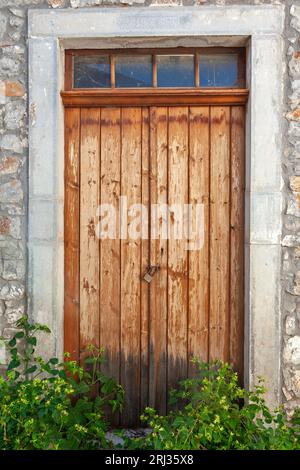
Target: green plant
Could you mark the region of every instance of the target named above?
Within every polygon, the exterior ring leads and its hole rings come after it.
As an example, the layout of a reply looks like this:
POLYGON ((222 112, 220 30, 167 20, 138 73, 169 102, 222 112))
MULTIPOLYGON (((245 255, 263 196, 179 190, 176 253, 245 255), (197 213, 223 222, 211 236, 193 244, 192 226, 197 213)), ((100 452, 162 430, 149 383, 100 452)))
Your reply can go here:
POLYGON ((198 378, 182 381, 178 391, 171 391, 170 404, 175 408, 166 416, 159 416, 154 409, 147 408, 141 418, 152 428, 152 432, 144 439, 135 439, 125 443, 131 448, 142 448, 160 450, 164 449, 171 450, 226 450, 243 449, 247 450, 272 449, 300 449, 300 420, 295 416, 292 422, 288 422, 283 411, 279 409, 272 413, 267 406, 263 397, 265 390, 261 380, 252 393, 247 391, 239 386, 237 375, 228 364, 217 362, 213 364, 205 364, 195 361, 198 366, 199 374, 198 378))
POLYGON ((101 371, 99 367, 103 360, 103 351, 92 346, 88 348, 87 355, 82 366, 71 360, 61 363, 56 357, 46 360, 35 354, 37 342, 37 334, 50 332, 49 328, 43 325, 29 323, 27 316, 23 316, 16 325, 19 330, 7 344, 11 360, 6 371, 6 377, 0 377, 0 449, 4 450, 11 449, 86 449, 109 448, 111 444, 106 438, 108 427, 104 411, 109 407, 113 412, 121 409, 123 400, 124 392, 121 386, 117 385, 114 380, 105 376, 101 371))

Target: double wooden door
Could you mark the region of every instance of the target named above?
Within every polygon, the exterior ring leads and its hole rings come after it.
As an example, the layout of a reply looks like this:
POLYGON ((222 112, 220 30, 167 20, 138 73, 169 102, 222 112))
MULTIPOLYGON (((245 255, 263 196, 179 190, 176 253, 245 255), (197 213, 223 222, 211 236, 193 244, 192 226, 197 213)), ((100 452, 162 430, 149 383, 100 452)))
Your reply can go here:
MULTIPOLYGON (((181 380, 197 373, 191 360, 194 355, 204 361, 219 359, 231 362, 242 378, 243 368, 243 300, 244 158, 244 106, 209 106, 74 107, 65 109, 65 350, 71 352, 72 357, 79 359, 87 345, 91 343, 105 348, 106 361, 103 367, 105 373, 115 377, 125 388, 126 402, 119 424, 134 425, 144 407, 150 405, 162 413, 166 412, 168 391, 181 380), (119 225, 120 213, 119 205, 121 197, 126 197, 127 205, 141 204, 150 209, 153 204, 203 204, 203 242, 200 249, 188 250, 186 240, 174 237, 152 236, 150 215, 142 237, 118 237, 118 229, 115 237, 99 239, 97 229, 99 222, 99 204, 110 204, 115 208, 119 225), (143 277, 148 265, 160 266, 149 284, 143 277)), ((127 228, 134 222, 128 214, 127 228)))

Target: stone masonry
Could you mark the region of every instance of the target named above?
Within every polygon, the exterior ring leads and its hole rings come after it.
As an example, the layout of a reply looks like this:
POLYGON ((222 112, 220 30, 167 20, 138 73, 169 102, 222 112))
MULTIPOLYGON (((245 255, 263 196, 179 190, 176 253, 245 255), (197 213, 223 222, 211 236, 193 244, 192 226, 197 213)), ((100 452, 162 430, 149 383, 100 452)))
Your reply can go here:
MULTIPOLYGON (((0 0, 0 199, 0 335, 8 337, 12 334, 14 322, 24 313, 26 302, 26 229, 28 158, 27 121, 28 117, 27 100, 27 8, 44 9, 70 8, 77 9, 79 14, 82 7, 112 8, 117 5, 126 7, 160 5, 169 6, 175 8, 180 5, 196 5, 200 8, 210 5, 283 4, 286 10, 285 43, 286 58, 285 69, 285 114, 281 117, 286 129, 282 159, 283 188, 285 200, 283 215, 282 252, 282 322, 283 332, 282 357, 282 370, 283 380, 282 397, 288 412, 300 405, 300 41, 300 0, 179 0, 0 0)), ((2 341, 0 345, 0 362, 5 363, 5 352, 2 341)))

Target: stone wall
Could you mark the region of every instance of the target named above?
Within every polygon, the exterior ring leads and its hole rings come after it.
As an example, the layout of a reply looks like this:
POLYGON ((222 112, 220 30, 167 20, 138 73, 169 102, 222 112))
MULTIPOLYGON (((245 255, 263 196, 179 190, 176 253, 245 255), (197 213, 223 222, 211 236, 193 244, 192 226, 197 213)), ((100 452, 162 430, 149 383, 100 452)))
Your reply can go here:
POLYGON ((283 176, 285 185, 286 203, 283 218, 283 274, 282 279, 284 289, 282 310, 284 338, 283 353, 283 396, 287 402, 286 406, 288 410, 292 410, 296 405, 300 406, 300 284, 300 139, 300 111, 299 107, 300 91, 300 46, 299 42, 300 24, 300 2, 293 2, 289 7, 290 14, 287 18, 286 29, 287 55, 287 72, 286 99, 287 111, 286 115, 287 123, 287 138, 283 158, 283 176))
MULTIPOLYGON (((285 34, 286 56, 285 88, 286 104, 285 114, 282 118, 286 129, 286 134, 282 162, 285 202, 283 218, 283 252, 282 275, 283 296, 282 315, 284 338, 282 359, 283 383, 283 395, 288 411, 300 404, 300 46, 299 42, 300 24, 300 0, 239 0, 65 0, 0 0, 0 205, 0 334, 7 337, 12 333, 12 326, 16 319, 24 312, 26 301, 26 223, 28 148, 27 133, 27 53, 26 44, 27 12, 28 8, 69 8, 94 7, 105 8, 117 5, 127 7, 133 6, 170 5, 171 9, 179 5, 197 5, 203 8, 207 5, 284 4, 286 8, 286 25, 285 34)), ((5 352, 0 343, 0 361, 5 362, 5 352)))

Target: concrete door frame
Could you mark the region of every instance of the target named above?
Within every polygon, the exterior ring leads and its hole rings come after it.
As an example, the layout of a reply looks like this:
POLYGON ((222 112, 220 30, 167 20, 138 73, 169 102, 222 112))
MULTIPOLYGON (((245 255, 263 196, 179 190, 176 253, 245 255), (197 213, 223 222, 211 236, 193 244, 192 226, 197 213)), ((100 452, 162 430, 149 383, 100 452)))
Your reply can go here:
POLYGON ((76 10, 69 9, 51 10, 29 10, 28 22, 29 50, 29 214, 28 237, 28 282, 29 312, 33 319, 48 324, 54 334, 43 343, 43 352, 62 356, 63 352, 64 226, 64 175, 63 108, 59 92, 63 87, 64 65, 64 52, 65 48, 108 47, 164 47, 174 45, 212 46, 216 45, 247 46, 247 78, 250 94, 247 110, 246 153, 246 216, 245 259, 246 263, 245 310, 246 319, 245 338, 245 383, 251 387, 259 376, 264 376, 268 388, 267 401, 275 407, 281 400, 281 289, 280 284, 281 256, 282 184, 281 167, 283 96, 283 42, 284 8, 278 5, 236 6, 181 7, 95 8, 76 10))

